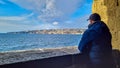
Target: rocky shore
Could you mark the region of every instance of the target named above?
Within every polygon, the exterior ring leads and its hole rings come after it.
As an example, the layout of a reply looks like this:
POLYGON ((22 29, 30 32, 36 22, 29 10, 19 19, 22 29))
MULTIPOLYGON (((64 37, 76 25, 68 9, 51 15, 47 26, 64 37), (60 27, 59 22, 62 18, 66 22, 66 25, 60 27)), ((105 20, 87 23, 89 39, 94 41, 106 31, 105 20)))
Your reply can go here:
POLYGON ((40 49, 26 50, 13 51, 5 52, 0 52, 0 65, 9 64, 13 63, 22 62, 33 60, 41 59, 53 57, 66 55, 71 54, 75 54, 79 53, 78 48, 77 50, 77 46, 70 46, 68 47, 54 48, 40 49))

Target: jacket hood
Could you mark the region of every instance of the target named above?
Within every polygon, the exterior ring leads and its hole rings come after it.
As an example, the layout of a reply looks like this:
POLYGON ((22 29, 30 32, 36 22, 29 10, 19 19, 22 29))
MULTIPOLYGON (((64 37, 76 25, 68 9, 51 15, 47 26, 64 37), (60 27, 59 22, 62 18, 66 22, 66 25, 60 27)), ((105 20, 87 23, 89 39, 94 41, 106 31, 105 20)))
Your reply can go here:
POLYGON ((88 29, 93 30, 94 30, 99 33, 101 33, 105 31, 109 31, 109 30, 106 24, 102 21, 96 21, 96 22, 88 26, 88 29))

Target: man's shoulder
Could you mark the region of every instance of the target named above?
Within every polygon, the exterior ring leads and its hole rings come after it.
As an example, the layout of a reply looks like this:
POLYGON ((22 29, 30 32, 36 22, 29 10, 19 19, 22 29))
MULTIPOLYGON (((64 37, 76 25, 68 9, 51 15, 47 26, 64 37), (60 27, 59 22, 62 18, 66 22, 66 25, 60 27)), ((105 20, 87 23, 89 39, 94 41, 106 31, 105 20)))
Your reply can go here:
POLYGON ((93 27, 88 29, 85 31, 88 32, 96 31, 98 29, 95 27, 93 27))
POLYGON ((95 29, 88 29, 83 33, 86 34, 97 33, 95 29))
POLYGON ((96 24, 92 26, 92 27, 87 30, 89 31, 93 31, 98 32, 98 33, 102 31, 103 25, 101 22, 96 22, 96 24))

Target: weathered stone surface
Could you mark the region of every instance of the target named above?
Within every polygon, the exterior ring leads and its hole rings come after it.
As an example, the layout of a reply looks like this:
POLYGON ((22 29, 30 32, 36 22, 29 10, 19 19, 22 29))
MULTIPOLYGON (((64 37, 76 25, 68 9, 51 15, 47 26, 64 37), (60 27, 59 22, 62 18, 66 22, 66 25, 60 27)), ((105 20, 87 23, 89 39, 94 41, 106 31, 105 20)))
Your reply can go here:
POLYGON ((22 62, 33 60, 42 59, 54 57, 68 55, 78 54, 79 53, 79 49, 78 51, 77 46, 72 46, 68 47, 64 47, 58 48, 53 48, 41 49, 27 50, 14 51, 4 52, 0 52, 0 65, 9 64, 13 63, 22 62))
POLYGON ((93 5, 92 12, 95 13, 99 13, 101 15, 102 19, 109 27, 112 34, 112 38, 113 36, 112 40, 113 48, 115 49, 119 49, 120 51, 120 32, 119 34, 120 30, 120 0, 94 0, 93 5))

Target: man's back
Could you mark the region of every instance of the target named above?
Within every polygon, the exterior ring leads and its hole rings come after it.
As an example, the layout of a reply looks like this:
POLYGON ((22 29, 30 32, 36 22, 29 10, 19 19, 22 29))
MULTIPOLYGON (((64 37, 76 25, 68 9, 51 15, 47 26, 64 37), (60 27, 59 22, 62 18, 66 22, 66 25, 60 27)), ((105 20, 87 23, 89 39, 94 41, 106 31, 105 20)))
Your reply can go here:
POLYGON ((111 53, 112 53, 112 49, 111 40, 112 36, 111 38, 111 34, 108 28, 104 22, 100 21, 99 21, 95 23, 90 26, 88 30, 90 30, 88 31, 95 33, 93 35, 93 39, 91 44, 90 55, 90 56, 95 58, 96 57, 100 57, 101 58, 107 56, 111 53))
POLYGON ((108 28, 104 22, 100 21, 96 22, 94 24, 90 25, 89 26, 87 30, 85 31, 81 40, 78 49, 79 47, 79 49, 82 53, 87 52, 95 52, 99 51, 97 52, 107 51, 111 51, 112 50, 111 41, 111 35, 108 28))
POLYGON ((108 27, 107 27, 105 23, 101 21, 98 21, 94 23, 90 25, 89 25, 88 29, 85 31, 79 45, 79 47, 78 47, 82 54, 86 56, 86 55, 90 58, 88 62, 91 62, 88 64, 93 65, 90 67, 95 68, 106 68, 104 67, 109 68, 107 67, 111 68, 109 67, 113 68, 114 67, 113 63, 114 65, 113 61, 114 63, 112 56, 112 51, 111 38, 112 40, 111 34, 108 27))

